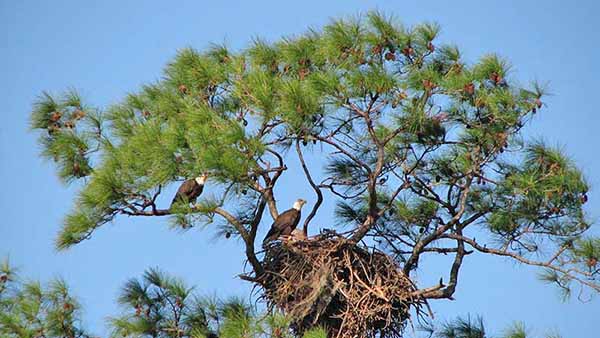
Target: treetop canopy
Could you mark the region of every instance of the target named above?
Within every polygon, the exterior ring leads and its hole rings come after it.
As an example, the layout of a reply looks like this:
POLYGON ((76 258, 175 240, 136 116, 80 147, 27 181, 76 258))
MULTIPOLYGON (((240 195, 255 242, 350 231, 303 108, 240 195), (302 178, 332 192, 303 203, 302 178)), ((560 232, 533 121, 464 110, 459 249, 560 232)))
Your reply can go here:
MULTIPOLYGON (((217 44, 204 51, 185 48, 166 66, 162 80, 147 85, 104 110, 86 105, 74 90, 55 96, 43 92, 33 107, 30 126, 39 132, 43 156, 57 163, 59 178, 68 183, 81 180, 81 189, 56 241, 61 250, 89 238, 96 229, 119 216, 171 216, 175 223, 184 228, 221 219, 223 231, 241 237, 254 272, 261 271, 253 246, 265 210, 275 219, 279 213, 276 197, 279 177, 287 172, 289 156, 298 156, 305 177, 315 192, 316 200, 305 222, 305 230, 325 198, 338 200, 335 222, 351 225, 350 238, 356 242, 370 237, 402 264, 407 273, 417 268, 420 255, 427 252, 454 253, 459 267, 469 248, 483 253, 511 257, 523 263, 541 266, 556 274, 553 281, 563 286, 572 279, 599 291, 597 261, 600 254, 599 240, 584 235, 591 225, 583 209, 589 188, 578 167, 562 153, 540 142, 525 142, 520 131, 543 106, 543 86, 521 87, 512 79, 508 61, 491 53, 470 64, 464 61, 457 46, 438 43, 439 25, 427 23, 405 28, 395 18, 373 11, 360 18, 334 20, 321 29, 269 43, 257 38, 244 50, 234 51, 217 44), (162 207, 156 202, 166 185, 196 176, 208 171, 211 194, 192 206, 162 207), (302 154, 307 150, 331 154, 320 173, 311 173, 302 154), (542 245, 554 253, 536 262, 529 255, 539 253, 542 245), (473 233, 485 233, 475 241, 473 233)), ((451 296, 459 268, 451 269, 449 289, 431 291, 431 299, 451 296)))

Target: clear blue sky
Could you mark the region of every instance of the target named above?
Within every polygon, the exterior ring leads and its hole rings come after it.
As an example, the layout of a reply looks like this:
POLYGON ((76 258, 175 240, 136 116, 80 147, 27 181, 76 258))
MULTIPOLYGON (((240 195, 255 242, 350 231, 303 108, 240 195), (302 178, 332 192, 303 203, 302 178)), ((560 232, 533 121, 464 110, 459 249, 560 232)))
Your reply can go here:
MULTIPOLYGON (((600 24, 597 19, 600 6, 594 1, 476 1, 292 1, 120 1, 0 1, 0 176, 2 183, 0 194, 0 257, 8 254, 24 276, 45 280, 59 275, 68 280, 86 307, 85 321, 96 333, 106 335, 105 318, 117 311, 115 300, 119 287, 128 278, 139 275, 146 267, 157 266, 184 278, 204 293, 248 295, 250 286, 234 277, 242 268, 241 247, 233 241, 214 241, 211 232, 193 231, 183 234, 168 230, 165 219, 144 220, 123 218, 97 232, 93 238, 66 252, 57 253, 52 246, 63 215, 70 209, 76 186, 66 187, 56 180, 53 166, 39 159, 34 135, 27 130, 28 115, 31 103, 42 90, 59 91, 69 87, 79 88, 89 103, 104 107, 161 75, 162 68, 180 48, 188 46, 203 48, 211 42, 225 42, 233 48, 243 48, 255 35, 271 39, 304 31, 309 26, 319 27, 331 18, 376 8, 395 14, 408 24, 436 20, 443 28, 441 40, 458 44, 470 61, 487 52, 496 52, 511 60, 517 78, 525 82, 534 79, 549 81, 554 95, 546 100, 547 106, 526 132, 532 137, 544 136, 547 141, 562 146, 585 171, 593 188, 587 209, 597 218, 600 201, 599 114, 597 107, 597 86, 600 75, 598 39, 600 24)), ((468 313, 483 314, 492 332, 496 332, 515 320, 522 320, 537 334, 553 328, 572 338, 588 338, 594 336, 600 314, 600 297, 584 304, 575 300, 562 304, 555 290, 536 281, 534 270, 495 258, 472 255, 466 262, 454 303, 446 301, 431 304, 440 319, 468 313)), ((421 278, 435 280, 440 276, 433 266, 431 273, 423 270, 421 278)), ((296 196, 281 191, 281 200, 290 201, 296 196)), ((320 221, 324 225, 330 215, 324 214, 320 221)))

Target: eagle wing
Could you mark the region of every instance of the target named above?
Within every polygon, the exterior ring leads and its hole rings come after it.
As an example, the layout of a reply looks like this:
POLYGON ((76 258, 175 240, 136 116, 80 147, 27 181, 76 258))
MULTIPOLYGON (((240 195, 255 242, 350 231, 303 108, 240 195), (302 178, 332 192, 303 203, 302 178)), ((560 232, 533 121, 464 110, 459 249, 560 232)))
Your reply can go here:
POLYGON ((177 192, 172 201, 171 206, 176 203, 182 201, 186 201, 186 199, 189 203, 193 198, 192 193, 196 184, 194 180, 192 179, 188 179, 181 184, 177 191, 177 192))
POLYGON ((191 191, 189 197, 190 195, 190 201, 194 201, 201 195, 202 191, 203 191, 204 185, 197 184, 194 180, 194 186, 191 191))
POLYGON ((275 228, 277 227, 272 226, 269 231, 265 237, 263 241, 263 245, 267 244, 269 242, 278 238, 280 233, 279 229, 275 228))

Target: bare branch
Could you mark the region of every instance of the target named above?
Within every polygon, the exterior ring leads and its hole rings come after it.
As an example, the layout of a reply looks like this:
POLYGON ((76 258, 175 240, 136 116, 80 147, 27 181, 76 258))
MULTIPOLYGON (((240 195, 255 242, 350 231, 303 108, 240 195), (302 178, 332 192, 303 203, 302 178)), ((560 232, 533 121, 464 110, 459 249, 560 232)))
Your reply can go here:
POLYGON ((299 139, 296 142, 296 150, 302 167, 306 177, 309 183, 315 192, 317 196, 317 200, 314 205, 311 211, 307 217, 303 225, 303 232, 305 236, 308 236, 308 226, 310 222, 316 214, 323 200, 323 195, 319 187, 315 183, 312 178, 309 170, 305 162, 300 146, 299 139))
MULTIPOLYGON (((264 199, 262 199, 257 210, 253 224, 251 226, 251 233, 248 233, 240 221, 231 214, 223 209, 219 207, 215 208, 214 212, 219 215, 226 219, 229 223, 233 225, 240 234, 245 244, 245 252, 248 260, 252 266, 256 275, 258 276, 262 274, 264 270, 254 251, 254 243, 256 232, 257 224, 256 220, 258 215, 262 216, 262 212, 264 209, 264 199)), ((258 218, 258 222, 261 220, 258 218)))
POLYGON ((284 165, 283 157, 275 151, 271 149, 267 148, 266 151, 270 153, 276 157, 278 161, 280 170, 277 170, 271 179, 267 173, 263 174, 264 179, 267 183, 263 196, 264 196, 268 204, 271 217, 275 220, 279 214, 277 208, 276 201, 274 195, 273 189, 280 176, 282 175, 283 171, 288 168, 284 165))
POLYGON ((370 167, 364 162, 359 159, 353 155, 344 148, 335 142, 328 138, 325 138, 321 136, 317 135, 313 136, 318 140, 325 143, 330 145, 333 147, 342 154, 346 156, 352 160, 354 162, 364 168, 367 173, 369 173, 372 171, 370 167))
POLYGON ((413 248, 413 252, 406 262, 403 270, 408 275, 412 269, 418 262, 419 256, 423 249, 430 243, 436 240, 453 226, 458 223, 460 219, 463 215, 466 209, 467 196, 468 196, 470 190, 470 186, 472 182, 472 176, 468 176, 468 177, 460 197, 460 208, 454 215, 451 220, 444 225, 440 225, 433 233, 419 241, 413 248))
MULTIPOLYGON (((457 238, 457 249, 453 263, 451 267, 449 283, 446 287, 424 293, 422 296, 425 298, 436 299, 442 298, 453 299, 452 297, 455 291, 457 286, 460 267, 462 266, 463 259, 466 254, 464 246, 464 242, 461 238, 457 238)), ((462 236, 462 225, 458 224, 456 231, 457 235, 462 236)))
POLYGON ((595 290, 600 292, 600 284, 593 283, 574 274, 578 274, 587 278, 591 278, 592 274, 572 267, 570 268, 565 268, 551 264, 551 262, 545 262, 530 260, 518 254, 509 251, 490 248, 480 245, 473 239, 457 234, 447 234, 442 237, 453 239, 460 240, 468 244, 476 250, 485 253, 501 256, 510 257, 524 264, 543 267, 566 275, 582 284, 586 285, 595 290))

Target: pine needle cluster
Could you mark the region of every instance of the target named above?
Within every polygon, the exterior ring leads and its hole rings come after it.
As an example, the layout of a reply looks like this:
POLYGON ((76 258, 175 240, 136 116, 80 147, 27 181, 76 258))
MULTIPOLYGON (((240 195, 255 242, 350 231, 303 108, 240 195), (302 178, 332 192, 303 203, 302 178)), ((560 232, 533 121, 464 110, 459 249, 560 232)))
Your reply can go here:
POLYGON ((55 279, 46 285, 33 281, 22 281, 16 273, 15 269, 9 265, 8 260, 4 260, 0 268, 0 336, 9 338, 34 337, 60 338, 64 337, 75 338, 90 338, 94 337, 84 330, 81 322, 82 316, 81 307, 76 298, 72 296, 65 281, 61 279, 55 279))

